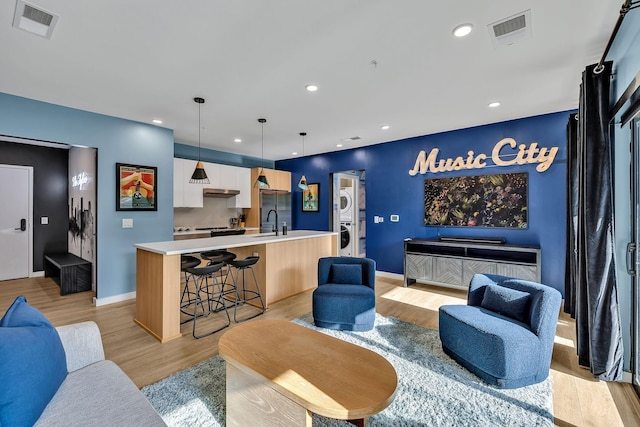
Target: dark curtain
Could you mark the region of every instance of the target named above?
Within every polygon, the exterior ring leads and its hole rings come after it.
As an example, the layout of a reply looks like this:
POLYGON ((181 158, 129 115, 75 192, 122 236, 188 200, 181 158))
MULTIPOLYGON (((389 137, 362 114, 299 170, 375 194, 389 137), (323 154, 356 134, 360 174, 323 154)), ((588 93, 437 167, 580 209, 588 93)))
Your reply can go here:
POLYGON ((613 218, 612 149, 609 136, 609 94, 612 63, 608 61, 600 73, 594 73, 595 65, 587 67, 582 76, 576 140, 574 146, 568 140, 568 206, 571 210, 567 214, 569 231, 567 246, 569 253, 567 280, 569 291, 565 296, 571 300, 565 303, 565 309, 576 319, 577 349, 579 364, 589 368, 596 378, 607 381, 620 380, 622 376, 623 352, 616 282, 613 218))
POLYGON ((568 224, 566 228, 567 238, 566 253, 565 288, 564 311, 570 314, 572 318, 575 318, 575 294, 576 284, 574 271, 576 271, 577 255, 577 242, 576 237, 577 225, 578 199, 577 160, 576 155, 577 151, 578 125, 579 114, 571 114, 568 119, 567 128, 567 213, 568 224))

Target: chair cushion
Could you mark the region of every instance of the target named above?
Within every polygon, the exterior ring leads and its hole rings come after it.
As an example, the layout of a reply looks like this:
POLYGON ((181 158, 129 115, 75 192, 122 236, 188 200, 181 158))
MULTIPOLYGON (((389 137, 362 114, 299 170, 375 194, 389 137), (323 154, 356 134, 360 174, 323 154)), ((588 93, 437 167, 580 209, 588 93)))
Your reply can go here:
POLYGON ((548 375, 549 365, 547 360, 546 369, 540 369, 540 355, 543 349, 537 336, 525 325, 511 318, 477 306, 445 305, 439 308, 439 333, 444 351, 456 361, 489 383, 501 388, 515 388, 541 381, 548 375))
POLYGON ((332 264, 331 267, 331 278, 330 282, 337 284, 347 284, 362 285, 362 266, 359 264, 332 264))
POLYGON ((529 313, 530 297, 529 293, 497 285, 490 284, 485 287, 484 296, 480 306, 486 309, 503 315, 527 324, 529 323, 528 315, 529 313))
POLYGON ((314 322, 316 326, 332 329, 359 331, 371 330, 374 326, 375 316, 375 291, 367 286, 356 286, 349 284, 325 284, 315 289, 312 297, 314 322))
POLYGON ((53 325, 36 309, 28 305, 24 297, 19 295, 0 321, 0 372, 2 372, 2 385, 0 389, 0 425, 13 426, 30 426, 34 424, 67 376, 66 356, 59 336, 53 325))

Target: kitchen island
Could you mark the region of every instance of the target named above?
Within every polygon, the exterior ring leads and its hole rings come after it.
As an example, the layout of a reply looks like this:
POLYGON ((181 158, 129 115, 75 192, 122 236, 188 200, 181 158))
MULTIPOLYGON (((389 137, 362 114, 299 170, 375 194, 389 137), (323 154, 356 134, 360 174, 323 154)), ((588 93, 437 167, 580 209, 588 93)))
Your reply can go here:
POLYGON ((254 267, 255 272, 266 307, 271 303, 313 288, 317 287, 317 264, 319 257, 337 256, 338 233, 301 230, 278 236, 272 233, 241 235, 135 244, 136 250, 136 313, 135 322, 158 340, 164 342, 180 337, 180 312, 179 308, 181 291, 180 272, 180 255, 185 254, 198 253, 209 250, 228 250, 236 254, 238 260, 256 254, 260 255, 260 260, 254 267))

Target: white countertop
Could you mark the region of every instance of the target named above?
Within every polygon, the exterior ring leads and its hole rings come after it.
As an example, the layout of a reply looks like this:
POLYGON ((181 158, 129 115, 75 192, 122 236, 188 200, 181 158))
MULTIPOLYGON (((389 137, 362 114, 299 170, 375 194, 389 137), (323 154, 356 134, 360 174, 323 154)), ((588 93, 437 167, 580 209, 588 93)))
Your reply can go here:
POLYGON ((287 235, 281 235, 277 236, 273 233, 235 235, 193 239, 133 244, 137 248, 165 255, 172 255, 199 252, 210 250, 249 246, 294 240, 321 237, 331 235, 338 235, 338 232, 332 232, 305 230, 297 230, 293 231, 289 231, 287 235))

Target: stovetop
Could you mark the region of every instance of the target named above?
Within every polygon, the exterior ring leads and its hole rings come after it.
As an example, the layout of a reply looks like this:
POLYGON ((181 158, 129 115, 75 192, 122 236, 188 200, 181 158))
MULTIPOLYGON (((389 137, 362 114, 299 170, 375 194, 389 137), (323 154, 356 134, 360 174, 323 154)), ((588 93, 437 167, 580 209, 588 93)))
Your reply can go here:
POLYGON ((197 231, 211 231, 216 230, 214 231, 223 230, 228 230, 231 228, 227 227, 199 227, 194 229, 197 231))

